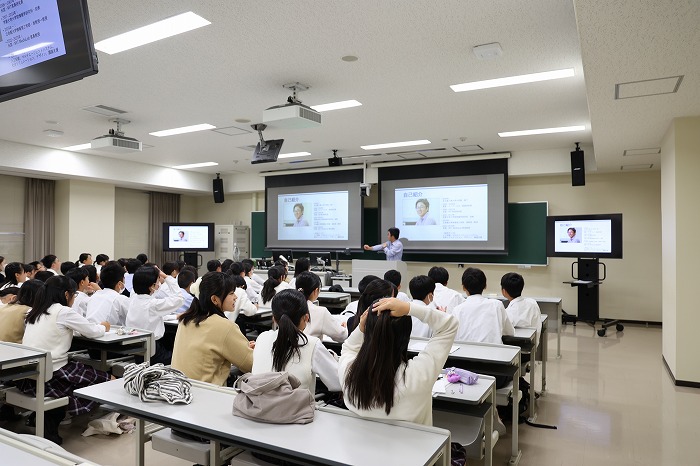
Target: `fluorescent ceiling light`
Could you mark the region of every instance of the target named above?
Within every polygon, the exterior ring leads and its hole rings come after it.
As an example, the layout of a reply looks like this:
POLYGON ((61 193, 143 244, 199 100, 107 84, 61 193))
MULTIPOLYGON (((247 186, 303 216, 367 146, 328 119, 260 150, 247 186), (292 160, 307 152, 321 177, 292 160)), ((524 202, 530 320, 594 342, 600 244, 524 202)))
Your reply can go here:
POLYGON ((544 72, 495 79, 459 84, 450 86, 454 92, 459 92, 483 89, 513 85, 564 78, 574 76, 574 68, 544 72))
POLYGON ((353 100, 347 100, 343 101, 325 104, 316 105, 310 107, 319 112, 348 108, 354 107, 363 105, 359 101, 353 100))
POLYGON ((367 150, 371 150, 380 149, 401 147, 421 145, 431 144, 431 141, 427 140, 416 140, 414 141, 409 141, 390 143, 361 146, 362 149, 367 150))
POLYGON ((160 137, 175 135, 206 130, 215 129, 216 127, 212 125, 208 124, 198 124, 184 127, 176 128, 154 132, 148 133, 153 136, 160 137))
POLYGON ((168 18, 140 28, 97 42, 94 48, 108 54, 113 54, 127 50, 173 36, 211 24, 210 22, 190 11, 185 13, 168 18))
POLYGON ((205 167, 212 166, 216 166, 219 164, 215 162, 205 162, 201 163, 198 163, 182 165, 174 166, 170 168, 177 169, 187 169, 205 167))
POLYGON ((21 55, 28 52, 44 47, 51 45, 54 42, 42 42, 13 52, 2 56, 2 58, 9 58, 15 56, 21 55))
POLYGON ((562 127, 548 128, 528 130, 505 132, 497 133, 501 137, 510 137, 532 135, 559 133, 567 132, 584 131, 586 126, 568 126, 566 127, 562 127))
POLYGON ((63 150, 74 151, 89 149, 91 148, 91 143, 86 143, 84 144, 74 145, 72 146, 64 147, 63 150))
POLYGON ((312 154, 308 152, 297 152, 295 153, 291 153, 279 154, 278 159, 287 158, 309 156, 312 154))

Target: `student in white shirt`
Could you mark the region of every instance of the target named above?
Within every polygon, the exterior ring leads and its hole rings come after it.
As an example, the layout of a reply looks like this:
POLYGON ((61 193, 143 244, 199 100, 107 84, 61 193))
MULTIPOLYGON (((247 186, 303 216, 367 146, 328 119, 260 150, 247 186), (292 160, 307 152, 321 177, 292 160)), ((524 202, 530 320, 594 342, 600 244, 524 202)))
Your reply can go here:
POLYGON ((303 257, 298 259, 295 263, 294 271, 294 275, 292 279, 289 283, 292 289, 296 289, 295 282, 296 284, 296 277, 302 273, 310 270, 311 266, 310 259, 307 257, 303 257))
POLYGON ((104 289, 95 292, 88 302, 86 312, 86 318, 92 322, 98 322, 107 321, 114 325, 124 326, 126 322, 126 317, 129 306, 129 298, 122 294, 124 287, 124 269, 116 263, 110 263, 102 268, 101 279, 104 289))
POLYGON ((319 338, 305 334, 304 330, 309 320, 309 313, 308 304, 304 295, 297 290, 281 290, 272 300, 273 321, 277 324, 277 329, 264 332, 258 336, 253 355, 253 373, 258 373, 274 371, 286 371, 296 376, 301 381, 301 387, 306 388, 313 394, 315 393, 316 379, 317 374, 330 391, 341 391, 338 373, 338 363, 323 345, 319 338))
POLYGON ((50 254, 43 257, 40 262, 42 263, 46 270, 50 272, 54 275, 59 275, 61 264, 56 255, 50 254))
POLYGON ((234 262, 229 269, 228 272, 231 276, 237 276, 238 275, 245 279, 246 285, 246 292, 250 301, 257 304, 261 302, 260 294, 252 288, 258 284, 250 285, 255 283, 251 278, 246 276, 245 269, 241 262, 234 262))
POLYGON ((260 300, 263 306, 270 307, 270 304, 275 294, 284 289, 289 289, 287 284, 284 279, 286 277, 284 268, 278 266, 274 266, 268 269, 268 278, 265 282, 260 292, 260 300))
POLYGON ((92 257, 90 253, 80 253, 78 261, 74 262, 77 267, 82 267, 86 265, 92 265, 93 261, 92 257))
POLYGON ((96 268, 98 275, 100 272, 102 267, 105 266, 110 259, 108 255, 104 254, 98 254, 95 259, 93 264, 96 268))
POLYGON ((257 313, 258 305, 251 302, 249 299, 245 290, 247 285, 242 276, 232 276, 236 298, 232 312, 225 312, 226 317, 235 323, 241 312, 246 316, 253 316, 257 313))
POLYGON ((134 293, 133 288, 133 277, 135 273, 143 264, 140 260, 136 259, 127 259, 125 267, 126 269, 126 273, 124 277, 124 286, 129 295, 126 296, 130 296, 134 293))
POLYGON ((384 298, 371 310, 363 312, 358 329, 352 333, 343 345, 339 368, 345 403, 348 409, 361 416, 370 418, 403 420, 432 426, 432 388, 447 359, 458 328, 456 319, 448 314, 431 310, 425 306, 401 301, 395 298, 384 298), (414 316, 430 326, 433 335, 423 351, 409 361, 407 353, 411 329, 411 319, 407 316, 414 316))
MULTIPOLYGON (((409 285, 409 289, 413 298, 411 302, 427 306, 430 308, 439 312, 435 307, 433 301, 435 286, 435 282, 429 277, 425 275, 418 275, 410 280, 409 285)), ((411 336, 428 338, 432 336, 432 332, 430 328, 427 324, 412 316, 412 325, 411 336)))
POLYGON ((428 276, 433 279, 435 283, 434 302, 436 306, 445 308, 447 312, 450 312, 459 305, 463 303, 465 299, 458 291, 448 288, 447 285, 449 278, 449 272, 443 267, 438 267, 436 266, 429 269, 428 276))
POLYGON ((385 272, 384 276, 384 280, 388 281, 396 286, 397 290, 396 298, 406 302, 411 302, 411 298, 405 293, 401 291, 401 282, 402 278, 401 273, 397 270, 392 269, 385 272))
MULTIPOLYGON (((22 344, 51 352, 53 377, 45 385, 45 396, 54 398, 69 397, 68 407, 56 408, 45 413, 45 438, 59 444, 63 441, 58 434, 58 426, 66 411, 73 416, 85 413, 96 407, 97 403, 73 396, 74 389, 108 381, 110 375, 78 362, 68 360, 68 351, 71 345, 74 331, 88 338, 101 337, 110 327, 109 322, 91 323, 71 309, 76 290, 75 282, 67 277, 51 277, 37 292, 32 309, 27 315, 25 331, 22 344)), ((17 385, 24 393, 34 395, 36 387, 35 381, 24 379, 17 385)))
POLYGON ((5 266, 6 281, 0 286, 0 290, 10 287, 21 287, 23 283, 27 278, 27 275, 25 271, 24 264, 17 262, 11 262, 5 266))
POLYGON ((165 331, 163 317, 178 310, 184 301, 179 286, 174 278, 166 275, 156 267, 152 265, 143 265, 135 273, 133 279, 134 294, 129 298, 129 307, 126 318, 126 325, 129 327, 143 329, 154 333, 155 345, 155 351, 152 350, 150 364, 162 363, 167 366, 171 363, 172 351, 165 347, 160 340, 163 336, 165 331), (166 297, 156 299, 153 295, 161 286, 166 297))
POLYGON ((247 287, 259 294, 261 291, 264 284, 265 280, 258 276, 253 273, 254 265, 253 261, 249 259, 244 259, 240 262, 244 270, 244 276, 246 283, 247 287))
POLYGON ((190 270, 184 270, 178 274, 177 278, 178 286, 180 287, 183 298, 183 303, 181 307, 176 311, 177 315, 183 313, 188 310, 193 300, 194 296, 191 292, 190 288, 195 281, 196 277, 194 273, 190 270))
POLYGON ((84 267, 77 267, 68 271, 65 276, 75 281, 77 285, 76 295, 72 307, 73 311, 74 310, 84 317, 86 316, 88 303, 92 294, 100 289, 98 285, 90 282, 88 272, 84 267))
POLYGON ((501 279, 502 294, 509 302, 506 311, 511 322, 514 327, 520 327, 537 328, 536 341, 539 341, 541 329, 541 321, 540 323, 541 311, 535 299, 522 297, 522 291, 524 287, 524 279, 520 274, 511 272, 504 275, 501 279))
POLYGON ((480 269, 470 267, 465 270, 462 277, 462 283, 467 295, 465 302, 448 312, 456 316, 460 327, 456 339, 460 341, 481 342, 502 344, 502 335, 514 335, 514 328, 506 313, 505 308, 500 300, 486 298, 481 294, 486 287, 486 276, 480 269))
POLYGON ((326 335, 337 342, 343 342, 348 336, 347 328, 333 317, 330 313, 327 308, 314 304, 313 301, 317 299, 320 292, 321 281, 317 275, 311 272, 304 272, 297 277, 296 284, 298 291, 302 292, 307 299, 310 317, 309 322, 303 331, 307 335, 314 336, 321 339, 326 335))

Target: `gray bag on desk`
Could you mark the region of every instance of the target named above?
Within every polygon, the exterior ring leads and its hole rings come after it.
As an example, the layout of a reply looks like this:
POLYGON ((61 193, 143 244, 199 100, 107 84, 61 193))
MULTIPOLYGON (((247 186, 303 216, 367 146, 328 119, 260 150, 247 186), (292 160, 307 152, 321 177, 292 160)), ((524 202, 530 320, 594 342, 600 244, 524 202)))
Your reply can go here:
POLYGON ((308 389, 300 388, 300 382, 295 376, 286 372, 268 372, 257 374, 246 373, 237 380, 234 386, 239 392, 234 399, 233 408, 233 415, 262 422, 281 424, 289 424, 293 423, 304 424, 312 422, 314 418, 315 404, 314 398, 308 389))

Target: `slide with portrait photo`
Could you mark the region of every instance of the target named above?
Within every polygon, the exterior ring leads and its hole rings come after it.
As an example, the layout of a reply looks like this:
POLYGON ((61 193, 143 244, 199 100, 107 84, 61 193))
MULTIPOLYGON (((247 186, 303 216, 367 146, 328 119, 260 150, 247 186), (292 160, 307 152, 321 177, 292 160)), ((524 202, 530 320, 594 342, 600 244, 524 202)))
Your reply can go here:
POLYGON ((331 191, 325 192, 282 194, 277 195, 278 235, 278 240, 348 240, 349 235, 348 214, 348 191, 331 191))

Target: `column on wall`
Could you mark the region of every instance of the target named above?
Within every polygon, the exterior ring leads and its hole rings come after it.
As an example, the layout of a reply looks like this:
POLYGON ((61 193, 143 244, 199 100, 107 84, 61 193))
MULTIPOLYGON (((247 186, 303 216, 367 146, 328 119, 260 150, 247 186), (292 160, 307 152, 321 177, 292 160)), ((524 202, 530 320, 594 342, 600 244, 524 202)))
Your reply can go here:
MULTIPOLYGON (((700 229, 700 218, 698 206, 699 191, 697 178, 700 173, 700 117, 676 118, 664 137, 662 148, 661 179, 662 235, 662 282, 660 290, 662 297, 663 336, 662 349, 663 356, 677 384, 700 386, 700 366, 697 362, 697 356, 700 352, 700 339, 696 336, 700 325, 700 313, 697 308, 697 277, 700 264, 700 249, 698 245, 698 233, 700 229)), ((650 285, 641 283, 640 287, 650 285)))
POLYGON ((86 252, 91 253, 94 259, 97 254, 104 253, 113 258, 114 254, 115 207, 115 186, 110 184, 91 182, 79 180, 57 180, 55 191, 55 253, 61 261, 76 261, 81 253, 86 252))

